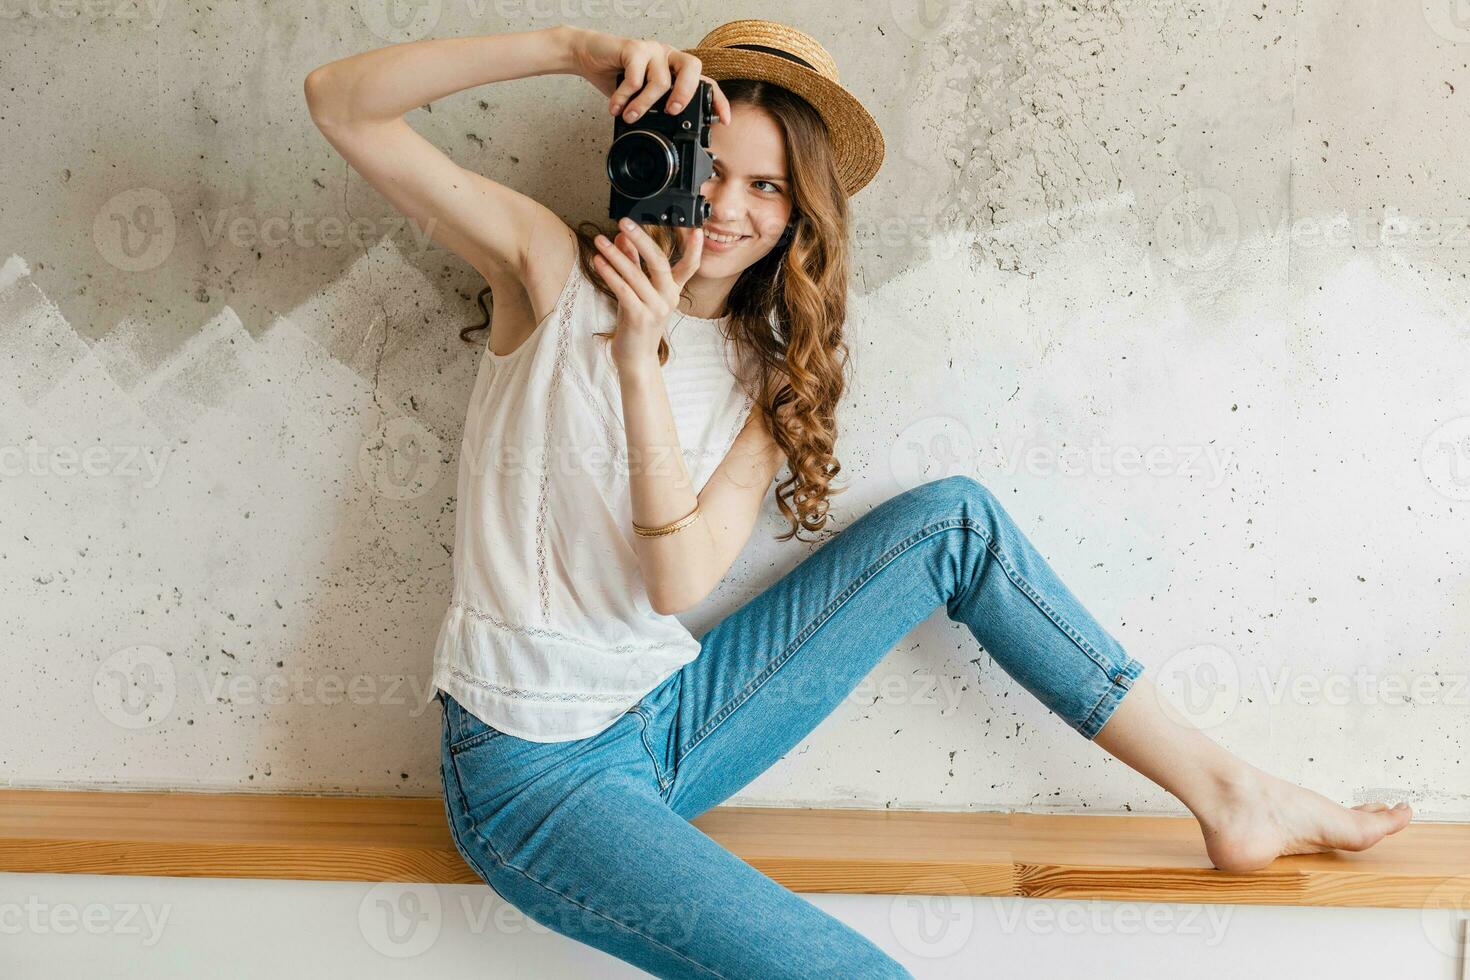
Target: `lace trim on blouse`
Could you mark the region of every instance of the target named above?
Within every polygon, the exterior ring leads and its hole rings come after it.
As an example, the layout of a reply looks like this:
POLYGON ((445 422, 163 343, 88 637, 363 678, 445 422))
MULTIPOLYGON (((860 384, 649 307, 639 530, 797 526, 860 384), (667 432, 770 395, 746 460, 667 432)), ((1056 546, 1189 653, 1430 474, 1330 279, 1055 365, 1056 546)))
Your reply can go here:
POLYGON ((484 680, 455 667, 446 665, 447 672, 456 679, 480 689, 491 691, 504 697, 547 702, 576 702, 621 703, 627 699, 626 695, 582 692, 557 692, 528 690, 509 687, 484 680))
POLYGON ((471 606, 460 600, 453 600, 450 605, 472 618, 485 622, 501 630, 583 647, 600 652, 619 654, 628 654, 669 647, 676 645, 669 642, 641 643, 628 643, 609 646, 593 644, 561 632, 543 627, 523 626, 509 623, 487 612, 471 606))
POLYGON ((546 540, 550 493, 552 440, 558 408, 558 393, 565 374, 570 345, 571 332, 570 323, 581 286, 581 276, 578 269, 574 268, 570 293, 565 299, 558 322, 557 346, 553 365, 541 465, 541 476, 536 523, 537 568, 541 615, 548 620, 551 616, 551 591, 546 540))

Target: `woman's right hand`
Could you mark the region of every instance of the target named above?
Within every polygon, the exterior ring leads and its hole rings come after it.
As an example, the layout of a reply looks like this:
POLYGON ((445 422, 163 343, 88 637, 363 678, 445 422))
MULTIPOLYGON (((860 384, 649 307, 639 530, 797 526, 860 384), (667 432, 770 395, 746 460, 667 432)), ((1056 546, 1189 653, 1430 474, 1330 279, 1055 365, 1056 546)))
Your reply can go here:
POLYGON ((575 71, 608 97, 610 115, 622 112, 626 121, 632 122, 672 89, 668 111, 677 113, 694 98, 700 79, 712 85, 715 111, 720 122, 730 124, 730 104, 715 80, 701 74, 701 62, 697 57, 659 41, 648 39, 634 39, 592 30, 575 29, 570 38, 575 71), (621 70, 625 80, 619 86, 616 77, 621 70))

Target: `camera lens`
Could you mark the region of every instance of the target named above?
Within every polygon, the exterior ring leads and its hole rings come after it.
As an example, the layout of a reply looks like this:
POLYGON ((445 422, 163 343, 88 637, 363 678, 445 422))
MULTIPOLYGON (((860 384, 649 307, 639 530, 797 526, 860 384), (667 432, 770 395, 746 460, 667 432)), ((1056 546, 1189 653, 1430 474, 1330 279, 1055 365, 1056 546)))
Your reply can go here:
POLYGON ((628 197, 639 199, 650 197, 660 192, 674 180, 678 170, 677 157, 672 143, 660 134, 648 131, 634 131, 623 135, 613 142, 608 154, 607 167, 608 177, 618 192, 628 197))

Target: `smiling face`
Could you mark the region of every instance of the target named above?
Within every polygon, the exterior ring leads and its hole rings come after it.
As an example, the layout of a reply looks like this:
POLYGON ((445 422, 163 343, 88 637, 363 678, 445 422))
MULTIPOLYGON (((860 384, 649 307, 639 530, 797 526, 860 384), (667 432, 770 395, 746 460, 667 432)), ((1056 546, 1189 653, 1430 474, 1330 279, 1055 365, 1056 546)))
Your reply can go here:
POLYGON ((779 244, 793 213, 793 194, 783 134, 775 118, 763 109, 748 104, 731 103, 731 123, 711 126, 710 150, 716 157, 713 176, 702 185, 701 192, 710 203, 710 216, 704 223, 705 240, 697 276, 713 279, 733 279, 779 244))

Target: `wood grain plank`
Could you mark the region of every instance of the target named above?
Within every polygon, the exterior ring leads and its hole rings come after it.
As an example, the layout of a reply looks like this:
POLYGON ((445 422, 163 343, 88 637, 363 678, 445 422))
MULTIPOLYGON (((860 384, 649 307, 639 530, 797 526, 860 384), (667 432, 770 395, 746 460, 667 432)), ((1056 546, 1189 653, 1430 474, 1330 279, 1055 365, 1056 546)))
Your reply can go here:
MULTIPOLYGON (((1367 852, 1286 857, 1253 874, 1224 874, 1210 867, 1194 820, 1181 817, 745 807, 719 807, 694 822, 703 832, 763 872, 795 891, 897 894, 957 894, 1135 901, 1470 909, 1470 823, 1417 823, 1367 852)), ((0 871, 326 880, 474 883, 480 881, 453 847, 442 799, 243 794, 0 790, 0 871)))

